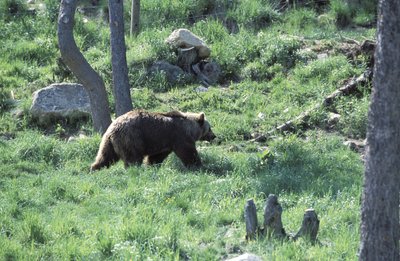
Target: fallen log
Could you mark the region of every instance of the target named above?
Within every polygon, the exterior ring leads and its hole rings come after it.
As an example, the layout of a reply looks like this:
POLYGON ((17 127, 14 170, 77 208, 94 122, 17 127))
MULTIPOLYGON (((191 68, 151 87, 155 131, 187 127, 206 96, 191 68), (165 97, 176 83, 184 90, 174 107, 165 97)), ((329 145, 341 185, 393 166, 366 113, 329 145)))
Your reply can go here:
POLYGON ((331 105, 338 97, 342 96, 346 96, 354 93, 359 90, 359 86, 366 86, 364 85, 371 81, 372 77, 372 72, 371 70, 367 70, 357 78, 352 80, 344 86, 340 88, 325 98, 322 104, 325 108, 331 105))
POLYGON ((283 133, 291 133, 296 131, 296 126, 301 125, 305 125, 305 123, 309 118, 312 112, 322 107, 328 107, 332 105, 339 97, 351 95, 360 90, 360 86, 364 86, 372 80, 372 71, 368 69, 365 72, 355 79, 354 79, 349 82, 326 97, 324 99, 321 104, 318 104, 310 109, 302 113, 297 117, 282 124, 269 131, 265 134, 260 135, 249 141, 257 142, 261 142, 266 140, 276 132, 283 133))

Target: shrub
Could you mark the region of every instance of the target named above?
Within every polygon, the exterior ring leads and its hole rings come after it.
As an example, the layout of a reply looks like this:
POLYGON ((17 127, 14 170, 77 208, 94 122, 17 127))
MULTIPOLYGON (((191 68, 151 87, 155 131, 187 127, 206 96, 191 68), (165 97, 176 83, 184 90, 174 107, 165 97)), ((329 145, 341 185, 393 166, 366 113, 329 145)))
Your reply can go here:
POLYGON ((353 23, 361 25, 368 25, 375 22, 377 15, 377 0, 372 1, 366 0, 357 1, 343 0, 332 0, 330 3, 331 11, 336 18, 336 23, 338 27, 342 28, 348 26, 353 23))
POLYGON ((241 1, 237 1, 233 9, 227 15, 228 18, 232 18, 238 21, 238 23, 243 25, 252 30, 257 31, 263 28, 272 24, 272 22, 278 21, 280 18, 279 14, 273 7, 270 1, 262 0, 256 0, 258 1, 250 0, 243 0, 241 1))
POLYGON ((26 1, 24 0, 2 0, 0 3, 0 19, 7 21, 17 16, 24 15, 26 14, 27 8, 26 1))

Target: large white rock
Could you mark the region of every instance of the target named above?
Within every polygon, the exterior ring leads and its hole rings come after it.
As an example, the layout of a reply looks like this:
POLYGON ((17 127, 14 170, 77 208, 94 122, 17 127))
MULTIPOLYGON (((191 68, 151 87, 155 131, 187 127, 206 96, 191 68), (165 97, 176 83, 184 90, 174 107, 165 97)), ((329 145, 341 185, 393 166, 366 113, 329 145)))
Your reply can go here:
POLYGON ((40 123, 44 124, 54 119, 66 118, 77 119, 90 116, 91 113, 89 97, 85 89, 81 84, 71 83, 57 83, 36 91, 33 95, 33 100, 30 112, 34 118, 38 119, 40 123))
POLYGON ((177 29, 172 32, 170 36, 166 39, 166 43, 167 43, 178 48, 189 48, 194 47, 198 50, 198 54, 199 58, 206 58, 210 56, 211 51, 209 47, 207 46, 203 40, 194 34, 190 31, 186 29, 180 28, 182 29, 177 29))

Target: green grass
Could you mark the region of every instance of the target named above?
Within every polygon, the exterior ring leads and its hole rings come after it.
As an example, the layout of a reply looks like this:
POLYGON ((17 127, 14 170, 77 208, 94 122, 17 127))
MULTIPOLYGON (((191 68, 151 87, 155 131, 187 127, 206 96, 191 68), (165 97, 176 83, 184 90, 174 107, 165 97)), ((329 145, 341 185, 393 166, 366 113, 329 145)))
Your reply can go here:
POLYGON ((226 148, 215 146, 202 147, 200 151, 205 167, 199 171, 186 171, 175 156, 170 156, 162 167, 133 167, 125 170, 121 164, 93 173, 87 172, 97 148, 98 138, 88 138, 72 143, 66 143, 53 137, 44 137, 39 131, 19 135, 12 141, 3 142, 1 148, 2 175, 1 184, 1 234, 0 241, 2 256, 11 255, 23 258, 65 259, 75 255, 81 258, 142 258, 146 257, 172 259, 179 256, 202 260, 232 254, 239 248, 243 251, 254 251, 267 257, 285 255, 302 259, 312 254, 317 257, 328 251, 335 258, 339 252, 345 258, 353 258, 357 247, 358 208, 362 168, 358 155, 348 150, 337 136, 323 136, 319 133, 310 133, 310 141, 302 141, 294 136, 271 144, 270 149, 272 156, 268 161, 263 160, 258 152, 226 152, 226 148), (304 209, 312 207, 316 209, 321 220, 319 239, 330 246, 314 246, 310 249, 304 241, 280 243, 263 239, 248 243, 244 241, 243 205, 247 198, 254 198, 261 214, 266 196, 271 193, 278 194, 284 210, 283 221, 287 231, 295 232, 299 227, 304 209), (260 250, 272 244, 274 251, 260 250), (342 253, 343 247, 348 253, 342 253))
MULTIPOLYGON (((95 158, 101 137, 93 132, 90 122, 59 122, 45 129, 39 127, 29 115, 32 92, 56 81, 77 81, 59 62, 54 11, 58 8, 52 1, 46 0, 46 7, 32 17, 25 13, 17 16, 1 12, 0 59, 0 260, 146 260, 220 260, 250 252, 269 260, 356 260, 359 242, 360 201, 363 165, 360 155, 342 144, 348 138, 364 139, 369 99, 369 88, 353 96, 341 98, 329 108, 319 108, 311 113, 309 130, 300 128, 292 134, 274 134, 268 142, 256 143, 250 140, 322 103, 323 98, 342 86, 348 78, 360 75, 365 69, 366 58, 361 55, 351 60, 338 48, 344 36, 360 41, 375 36, 375 28, 367 28, 375 16, 375 8, 367 1, 361 1, 361 6, 346 8, 346 1, 333 1, 322 9, 293 6, 284 11, 277 10, 277 1, 164 1, 160 4, 142 0, 142 30, 136 38, 126 37, 128 67, 133 107, 156 111, 182 110, 195 112, 204 111, 217 136, 216 142, 196 144, 205 167, 195 171, 186 169, 175 155, 170 155, 160 167, 137 166, 125 169, 121 161, 110 168, 91 173, 88 168, 95 158), (204 39, 212 51, 210 58, 221 66, 222 76, 217 86, 210 87, 207 92, 197 92, 198 83, 192 80, 174 85, 167 85, 162 75, 149 76, 146 69, 156 60, 176 61, 176 55, 163 41, 175 28, 186 27, 204 39), (305 208, 314 208, 320 220, 319 243, 314 245, 302 239, 295 242, 263 238, 245 242, 244 203, 253 197, 258 210, 259 223, 263 222, 263 208, 268 194, 277 194, 283 209, 283 224, 287 232, 295 234, 300 227, 305 208), (341 114, 338 123, 327 131, 325 127, 330 110, 341 114), (224 25, 224 18, 236 20, 239 30, 232 35, 224 25), (362 10, 341 25, 337 21, 355 8, 362 10), (203 16, 218 10, 225 12, 226 17, 203 16), (87 135, 70 143, 67 139, 80 133, 87 135), (329 54, 323 59, 318 59, 318 54, 329 54), (196 18, 189 22, 190 14, 196 18)), ((100 15, 87 18, 77 12, 75 36, 78 45, 89 62, 104 79, 113 110, 112 83, 108 26, 100 15)), ((8 0, 0 5, 0 11, 8 10, 6 4, 17 2, 24 11, 26 2, 8 0)), ((125 20, 128 24, 130 7, 126 4, 125 20)), ((99 14, 107 3, 102 0, 99 14)))

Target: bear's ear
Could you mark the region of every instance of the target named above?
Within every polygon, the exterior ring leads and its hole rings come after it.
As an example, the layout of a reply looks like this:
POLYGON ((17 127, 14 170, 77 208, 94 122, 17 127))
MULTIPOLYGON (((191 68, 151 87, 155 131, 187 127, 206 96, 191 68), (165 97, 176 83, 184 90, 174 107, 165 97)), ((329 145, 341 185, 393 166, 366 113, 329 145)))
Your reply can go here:
POLYGON ((198 122, 200 125, 201 127, 204 123, 205 119, 205 115, 202 111, 199 115, 198 122))

